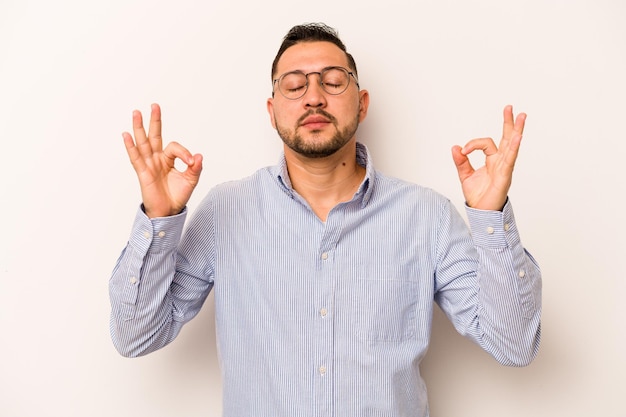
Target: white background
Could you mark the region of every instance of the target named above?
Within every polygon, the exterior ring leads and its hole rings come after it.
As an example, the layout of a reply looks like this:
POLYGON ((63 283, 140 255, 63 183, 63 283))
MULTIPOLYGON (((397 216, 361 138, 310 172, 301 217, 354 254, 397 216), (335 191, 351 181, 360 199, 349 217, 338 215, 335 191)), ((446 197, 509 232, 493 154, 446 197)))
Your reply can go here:
POLYGON ((2 229, 0 255, 0 416, 17 416, 219 416, 221 391, 215 346, 212 298, 172 345, 143 359, 123 359, 109 341, 108 277, 127 238, 140 197, 137 183, 123 146, 120 132, 130 129, 132 109, 148 112, 152 101, 162 104, 165 140, 177 140, 205 157, 205 171, 190 205, 191 210, 214 184, 243 176, 278 160, 281 144, 269 122, 264 103, 270 92, 270 64, 286 31, 295 24, 320 20, 336 28, 357 60, 361 85, 371 93, 370 111, 357 136, 370 147, 376 166, 383 172, 435 188, 462 207, 462 197, 449 149, 481 135, 499 138, 502 108, 508 103, 529 116, 510 195, 524 243, 541 264, 544 277, 543 343, 537 360, 527 368, 505 368, 457 334, 437 310, 432 347, 423 365, 434 417, 507 416, 589 416, 624 417, 626 313, 624 297, 626 279, 621 264, 626 256, 623 196, 625 191, 626 4, 620 0, 356 1, 148 1, 0 0, 0 164, 2 229))

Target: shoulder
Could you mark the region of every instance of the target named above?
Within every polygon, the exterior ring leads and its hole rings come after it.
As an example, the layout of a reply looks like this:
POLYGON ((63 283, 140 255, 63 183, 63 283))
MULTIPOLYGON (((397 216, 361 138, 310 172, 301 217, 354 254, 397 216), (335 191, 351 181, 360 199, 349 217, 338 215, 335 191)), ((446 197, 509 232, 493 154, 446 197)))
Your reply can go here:
POLYGON ((377 171, 374 177, 373 192, 380 197, 391 198, 406 202, 419 202, 438 205, 443 205, 447 204, 451 201, 445 196, 431 188, 402 179, 386 175, 377 171))
POLYGON ((265 167, 259 169, 250 175, 239 179, 227 181, 216 185, 211 188, 201 202, 199 207, 200 211, 209 208, 216 209, 220 208, 225 209, 232 208, 237 206, 251 208, 258 204, 261 201, 268 198, 276 198, 276 194, 280 194, 280 188, 279 181, 272 172, 273 167, 265 167))
POLYGON ((268 186, 275 181, 272 180, 272 175, 270 172, 270 167, 265 167, 259 169, 250 175, 239 179, 227 181, 213 186, 208 192, 207 197, 213 199, 228 199, 245 197, 247 198, 268 186))

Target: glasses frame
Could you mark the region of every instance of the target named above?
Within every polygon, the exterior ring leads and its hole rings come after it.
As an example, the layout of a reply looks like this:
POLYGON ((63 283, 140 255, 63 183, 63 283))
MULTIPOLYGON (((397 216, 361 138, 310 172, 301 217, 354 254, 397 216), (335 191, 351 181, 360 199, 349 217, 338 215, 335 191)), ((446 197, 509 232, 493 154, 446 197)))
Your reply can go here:
MULTIPOLYGON (((319 84, 324 92, 330 95, 339 95, 344 93, 348 88, 350 84, 350 75, 354 80, 356 87, 360 89, 358 80, 354 73, 343 67, 339 66, 329 66, 317 71, 306 73, 302 71, 298 70, 291 71, 281 74, 278 78, 274 79, 272 84, 277 88, 283 97, 289 100, 297 100, 303 97, 307 92, 310 84, 309 79, 309 75, 314 74, 319 74, 319 84), (286 76, 292 74, 301 74, 305 76, 306 82, 304 90, 300 96, 293 98, 285 95, 280 87, 280 81, 286 76), (334 70, 336 69, 343 70, 348 76, 348 81, 345 89, 338 93, 335 93, 327 91, 322 80, 324 73, 330 70, 334 70)), ((272 98, 275 94, 275 88, 272 92, 272 98)))

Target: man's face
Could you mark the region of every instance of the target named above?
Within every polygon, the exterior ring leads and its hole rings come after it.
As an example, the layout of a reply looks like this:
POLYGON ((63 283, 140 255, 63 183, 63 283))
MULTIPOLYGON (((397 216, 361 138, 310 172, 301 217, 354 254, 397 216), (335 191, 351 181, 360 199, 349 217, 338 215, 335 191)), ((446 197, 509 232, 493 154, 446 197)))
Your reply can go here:
MULTIPOLYGON (((274 97, 267 100, 267 106, 272 124, 287 147, 302 156, 316 158, 332 155, 354 138, 358 125, 366 116, 368 104, 368 93, 364 90, 359 91, 355 80, 352 78, 346 91, 338 95, 327 94, 321 87, 318 74, 309 74, 309 87, 303 97, 293 100, 286 99, 278 90, 278 85, 274 83, 274 97)), ((327 67, 338 66, 349 69, 346 55, 340 48, 329 42, 303 42, 288 48, 279 60, 274 78, 278 78, 284 73, 298 70, 304 73, 318 72, 327 67)))

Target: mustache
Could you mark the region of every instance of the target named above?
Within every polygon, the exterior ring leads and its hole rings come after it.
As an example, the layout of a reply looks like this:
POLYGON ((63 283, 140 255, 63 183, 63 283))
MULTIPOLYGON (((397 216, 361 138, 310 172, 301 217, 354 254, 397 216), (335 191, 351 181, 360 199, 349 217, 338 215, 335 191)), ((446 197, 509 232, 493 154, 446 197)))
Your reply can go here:
POLYGON ((313 115, 320 115, 326 118, 331 122, 336 125, 336 118, 329 113, 322 109, 312 109, 310 110, 309 110, 299 118, 297 122, 298 124, 299 125, 303 123, 305 119, 313 115))

